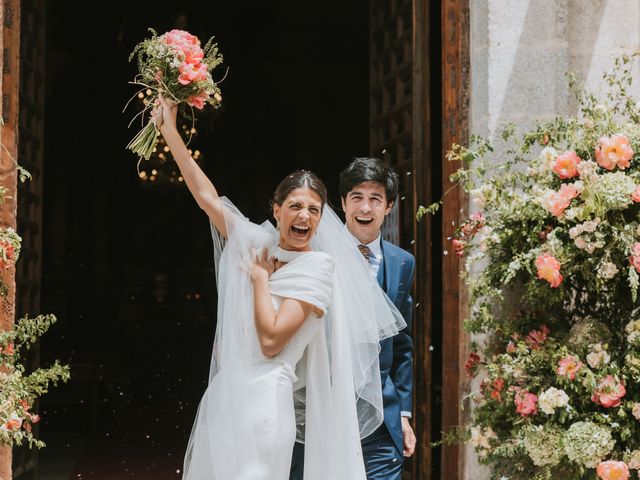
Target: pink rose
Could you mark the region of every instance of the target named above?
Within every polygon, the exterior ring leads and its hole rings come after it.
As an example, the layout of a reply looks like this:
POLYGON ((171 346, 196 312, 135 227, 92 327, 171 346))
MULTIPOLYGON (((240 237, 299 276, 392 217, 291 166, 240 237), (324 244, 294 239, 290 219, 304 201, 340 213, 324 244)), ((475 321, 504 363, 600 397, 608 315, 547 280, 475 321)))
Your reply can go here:
POLYGON ((516 412, 520 414, 523 418, 533 414, 534 416, 537 412, 537 404, 538 398, 536 395, 526 391, 527 390, 520 390, 515 393, 514 397, 514 401, 516 405, 516 412))
POLYGON ((624 462, 620 461, 606 461, 600 463, 597 467, 596 471, 598 476, 603 480, 629 480, 630 472, 628 466, 624 462))
POLYGON ((541 345, 545 342, 550 331, 546 325, 542 325, 540 330, 531 330, 525 339, 525 341, 532 350, 539 350, 541 345))
POLYGON ((179 68, 180 74, 178 80, 182 85, 187 85, 193 82, 204 80, 207 78, 207 70, 206 65, 202 64, 196 65, 188 63, 183 63, 179 68))
POLYGON ((575 187, 573 185, 563 184, 558 192, 550 192, 543 201, 543 205, 546 210, 554 216, 559 217, 563 214, 570 204, 572 199, 576 198, 579 194, 575 187))
POLYGON ((480 363, 480 356, 475 352, 471 352, 469 357, 465 363, 464 367, 466 375, 470 378, 472 378, 476 375, 477 367, 480 363))
POLYGON ((23 420, 20 418, 11 418, 6 422, 5 427, 7 430, 12 431, 18 430, 21 428, 23 420))
POLYGON ((580 371, 583 366, 582 362, 580 362, 578 358, 572 355, 568 355, 559 360, 559 365, 556 372, 560 376, 567 378, 571 380, 575 380, 576 374, 580 371))
POLYGON ((640 273, 640 242, 637 242, 633 244, 631 256, 629 258, 631 264, 636 270, 636 271, 640 273))
POLYGON ((632 194, 632 198, 633 202, 638 203, 640 203, 640 185, 637 185, 636 188, 632 194))
POLYGON ((504 387, 504 381, 501 377, 497 378, 492 383, 493 390, 490 393, 490 397, 498 402, 502 402, 501 392, 503 391, 504 387))
POLYGON ((597 163, 602 167, 608 170, 613 170, 616 166, 623 170, 630 167, 630 161, 633 156, 633 151, 626 136, 621 134, 616 134, 610 137, 605 136, 601 137, 597 144, 595 154, 597 163))
POLYGON ((197 95, 192 96, 188 98, 187 103, 189 105, 201 110, 202 109, 203 109, 205 104, 209 97, 206 93, 207 92, 202 92, 197 95))
POLYGON ((538 278, 543 279, 549 282, 551 288, 557 288, 563 280, 560 270, 561 265, 556 258, 546 253, 544 253, 537 258, 535 262, 537 269, 538 278))
POLYGON ((464 256, 464 250, 466 243, 463 241, 457 239, 453 239, 452 242, 453 248, 456 255, 460 257, 464 256))
POLYGON ((620 405, 621 401, 620 399, 625 396, 626 392, 624 383, 617 378, 611 375, 608 375, 598 383, 595 390, 592 395, 591 400, 596 403, 601 405, 606 408, 616 407, 620 405))
POLYGON ((565 179, 572 178, 578 175, 577 165, 581 160, 574 151, 567 151, 555 159, 552 169, 561 179, 565 179))

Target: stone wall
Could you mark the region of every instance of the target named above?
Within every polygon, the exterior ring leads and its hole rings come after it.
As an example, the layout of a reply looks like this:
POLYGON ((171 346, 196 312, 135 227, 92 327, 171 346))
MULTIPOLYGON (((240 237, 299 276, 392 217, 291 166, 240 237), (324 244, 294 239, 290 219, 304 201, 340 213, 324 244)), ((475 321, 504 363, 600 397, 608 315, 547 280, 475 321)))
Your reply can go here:
MULTIPOLYGON (((585 80, 589 89, 598 89, 602 74, 611 67, 618 54, 640 51, 640 3, 636 0, 470 0, 470 60, 471 64, 470 101, 470 132, 492 137, 509 121, 523 127, 530 126, 533 120, 575 113, 577 106, 567 87, 565 72, 572 71, 585 80)), ((472 448, 467 447, 465 455, 465 479, 481 480, 488 478, 488 472, 478 464, 472 448)), ((640 98, 640 60, 635 67, 637 81, 632 91, 640 98)))

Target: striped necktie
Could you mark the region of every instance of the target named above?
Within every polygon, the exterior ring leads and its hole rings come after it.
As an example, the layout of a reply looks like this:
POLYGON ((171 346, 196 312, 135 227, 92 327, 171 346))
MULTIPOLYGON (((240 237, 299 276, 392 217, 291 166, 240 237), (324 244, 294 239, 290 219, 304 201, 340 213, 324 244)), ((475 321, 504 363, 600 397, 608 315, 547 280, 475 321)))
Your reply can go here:
POLYGON ((357 246, 359 247, 358 248, 361 253, 367 261, 369 263, 372 255, 371 249, 368 246, 361 244, 357 246))

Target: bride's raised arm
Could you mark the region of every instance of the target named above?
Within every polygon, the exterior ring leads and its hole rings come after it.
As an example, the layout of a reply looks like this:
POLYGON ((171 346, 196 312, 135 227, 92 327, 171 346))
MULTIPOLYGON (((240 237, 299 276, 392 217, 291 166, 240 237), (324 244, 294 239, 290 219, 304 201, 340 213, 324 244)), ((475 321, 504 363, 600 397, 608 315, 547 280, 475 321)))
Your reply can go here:
POLYGON ((213 224, 223 237, 227 237, 224 213, 224 206, 213 184, 191 156, 178 131, 176 124, 177 106, 172 106, 164 97, 158 96, 159 104, 154 108, 153 117, 171 152, 178 166, 187 186, 198 204, 209 217, 213 224))

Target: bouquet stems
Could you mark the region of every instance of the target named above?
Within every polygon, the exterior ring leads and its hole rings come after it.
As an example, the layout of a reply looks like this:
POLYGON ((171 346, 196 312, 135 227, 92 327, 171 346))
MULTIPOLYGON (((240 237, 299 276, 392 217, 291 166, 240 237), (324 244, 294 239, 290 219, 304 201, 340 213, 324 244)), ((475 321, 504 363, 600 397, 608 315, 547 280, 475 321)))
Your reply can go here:
POLYGON ((149 120, 145 127, 130 141, 126 148, 145 160, 149 160, 158 142, 158 136, 159 132, 153 120, 149 120))

